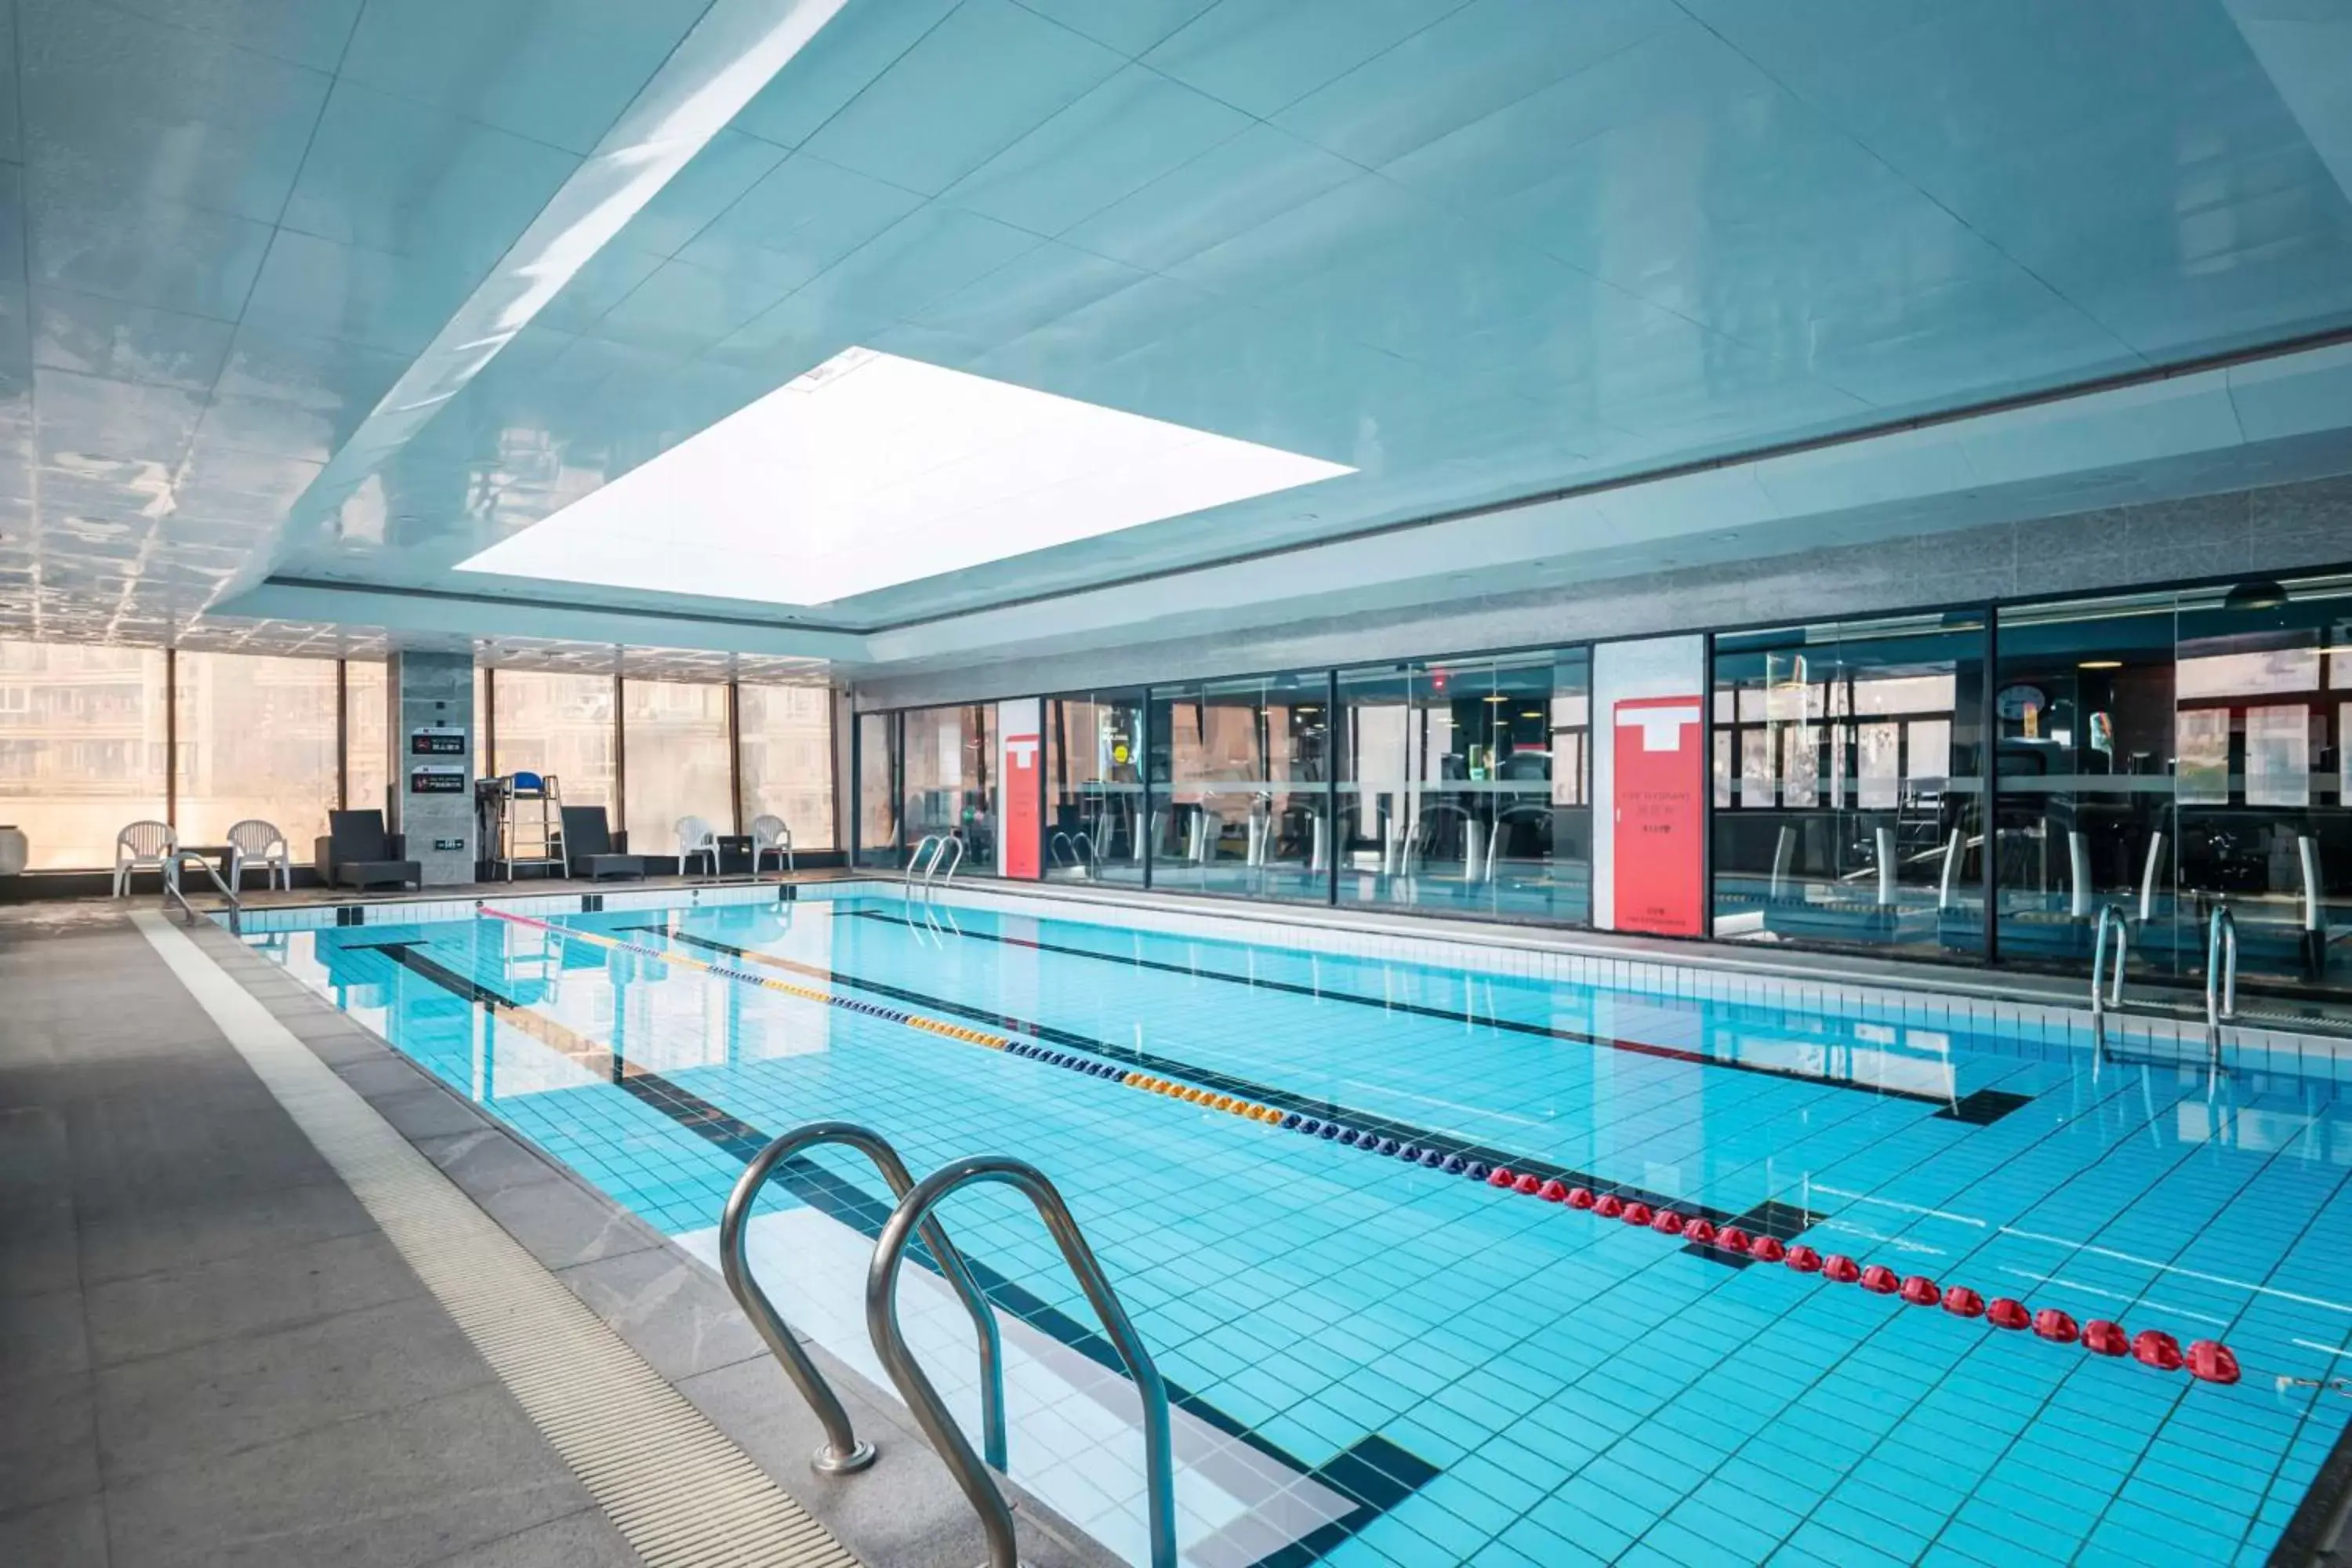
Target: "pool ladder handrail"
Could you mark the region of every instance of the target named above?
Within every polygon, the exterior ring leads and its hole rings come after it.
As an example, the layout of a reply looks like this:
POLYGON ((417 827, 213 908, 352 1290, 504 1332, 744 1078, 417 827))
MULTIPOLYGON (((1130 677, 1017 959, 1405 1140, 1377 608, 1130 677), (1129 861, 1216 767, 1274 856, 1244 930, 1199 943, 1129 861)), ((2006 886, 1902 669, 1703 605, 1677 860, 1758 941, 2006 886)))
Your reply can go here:
POLYGON ((943 834, 927 834, 919 840, 907 865, 902 880, 902 897, 910 897, 919 886, 927 900, 940 886, 952 879, 964 856, 964 842, 959 831, 943 834))
MULTIPOLYGON (((1017 1188, 1036 1208, 1092 1306, 1143 1400, 1150 1568, 1178 1568, 1169 1400, 1164 1381, 1105 1276, 1074 1217, 1051 1181, 1033 1165, 1008 1156, 963 1157, 940 1168, 905 1194, 883 1228, 867 1278, 866 1322, 877 1352, 906 1402, 980 1516, 989 1545, 988 1568, 1019 1568, 1013 1512, 988 1469, 1005 1470, 1000 1454, 983 1465, 908 1348, 898 1322, 896 1287, 908 1241, 944 1197, 970 1183, 998 1183, 1017 1188)), ((1002 1363, 982 1366, 983 1399, 1002 1405, 1002 1363)))
POLYGON ((241 920, 241 899, 225 880, 208 858, 192 851, 174 850, 167 859, 162 874, 165 908, 167 912, 171 904, 177 903, 188 926, 196 925, 200 918, 190 904, 179 882, 179 873, 184 865, 192 863, 201 867, 226 903, 231 932, 238 931, 241 920))
POLYGON ((2127 919, 2120 904, 2110 903, 2101 908, 2096 926, 2090 988, 2090 1007, 2103 1037, 2105 1013, 2122 1010, 2124 973, 2128 962, 2129 931, 2127 919), (2111 978, 2107 967, 2108 941, 2111 929, 2115 936, 2115 957, 2111 978))
POLYGON ((906 865, 902 879, 902 896, 911 896, 919 873, 927 874, 929 868, 926 862, 927 854, 934 862, 942 850, 942 836, 936 834, 926 834, 918 842, 906 865))
MULTIPOLYGON (((824 1474, 852 1474, 872 1465, 875 1448, 856 1436, 851 1421, 831 1386, 751 1271, 748 1255, 748 1224, 757 1195, 782 1163, 800 1152, 827 1143, 854 1148, 875 1165, 897 1198, 903 1201, 915 1185, 893 1145, 871 1130, 842 1121, 805 1124, 771 1142, 751 1161, 730 1194, 720 1224, 719 1248, 723 1276, 730 1292, 824 1426, 827 1441, 812 1456, 812 1468, 824 1474)), ((1000 1331, 992 1310, 964 1260, 935 1220, 924 1219, 919 1227, 924 1245, 961 1299, 975 1324, 983 1374, 982 1424, 990 1464, 1003 1469, 1006 1449, 1000 1331)))
POLYGON ((2209 919, 2208 932, 2205 1001, 2210 1061, 2217 1068, 2221 1063, 2221 1024, 2236 1015, 2238 942, 2233 914, 2224 903, 2216 903, 2209 919))

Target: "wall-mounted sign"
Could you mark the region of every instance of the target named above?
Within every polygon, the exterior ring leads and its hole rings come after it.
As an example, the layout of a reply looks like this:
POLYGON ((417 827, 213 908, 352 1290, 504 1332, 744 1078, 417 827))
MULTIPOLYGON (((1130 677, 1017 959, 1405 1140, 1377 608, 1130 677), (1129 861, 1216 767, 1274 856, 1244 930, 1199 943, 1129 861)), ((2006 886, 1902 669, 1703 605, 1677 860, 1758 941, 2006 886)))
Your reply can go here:
POLYGON ((461 728, 433 726, 423 726, 412 730, 410 739, 410 754, 414 756, 463 756, 467 751, 467 731, 461 728))
POLYGON ((1613 779, 1615 930, 1669 935, 1698 935, 1704 932, 1705 758, 1702 747, 1701 700, 1696 696, 1622 699, 1614 704, 1615 735, 1613 779))
POLYGON ((464 794, 467 789, 466 768, 461 764, 421 764, 412 768, 409 776, 409 793, 413 795, 439 794, 464 794))

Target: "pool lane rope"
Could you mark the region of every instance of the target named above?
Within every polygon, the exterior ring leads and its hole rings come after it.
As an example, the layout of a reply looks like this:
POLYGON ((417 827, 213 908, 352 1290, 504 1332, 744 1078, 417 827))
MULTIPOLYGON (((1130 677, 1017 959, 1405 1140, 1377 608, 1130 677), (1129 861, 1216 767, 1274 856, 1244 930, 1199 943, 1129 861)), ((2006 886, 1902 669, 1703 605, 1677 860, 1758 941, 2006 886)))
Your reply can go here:
MULTIPOLYGON (((2010 1297, 1985 1298, 1975 1289, 1830 1253, 1681 1212, 1409 1143, 1334 1120, 1308 1116, 986 1031, 806 986, 736 966, 485 907, 488 917, 613 952, 625 952, 1035 1061, 1199 1107, 1479 1182, 1497 1194, 1528 1196, 1634 1227, 1680 1246, 1705 1246, 1756 1262, 1779 1264, 1793 1273, 1849 1286, 2010 1331, 2031 1331, 2042 1341, 2111 1358, 2129 1357, 2145 1366, 2223 1385, 2240 1382, 2241 1367, 2236 1355, 2221 1342, 2199 1339, 2184 1349, 2173 1334, 2151 1328, 2131 1332, 2111 1320, 2080 1322, 2058 1308, 2033 1309, 2010 1297)), ((779 956, 746 955, 760 964, 820 977, 824 972, 779 956)))

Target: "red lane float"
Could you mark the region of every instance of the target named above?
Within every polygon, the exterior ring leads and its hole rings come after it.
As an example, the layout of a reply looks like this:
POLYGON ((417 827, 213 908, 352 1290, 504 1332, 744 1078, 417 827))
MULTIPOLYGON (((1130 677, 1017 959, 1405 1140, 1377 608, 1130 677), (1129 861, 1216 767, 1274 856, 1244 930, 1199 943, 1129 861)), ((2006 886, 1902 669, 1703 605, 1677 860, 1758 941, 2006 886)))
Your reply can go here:
POLYGON ((1937 1307, 1963 1321, 1982 1317, 1991 1326, 2014 1332, 2030 1327, 2038 1337, 2056 1344, 2081 1343, 2087 1352, 2111 1358, 2128 1357, 2163 1373, 2185 1370, 2200 1380, 2227 1385, 2239 1382, 2242 1373, 2234 1352, 2219 1342, 2197 1341, 2185 1351, 2173 1335, 2153 1328, 2135 1334, 2110 1320, 2093 1320, 2080 1325, 2062 1309, 2047 1308, 2035 1311, 2011 1297, 1990 1300, 1966 1286, 1944 1286, 1923 1275, 1901 1276, 1885 1264, 1864 1265, 1843 1254, 1823 1255, 1806 1244, 1788 1245, 1774 1237, 1662 1207, 1499 1166, 1485 1176, 1488 1186, 1593 1213, 1739 1257, 1781 1264, 1800 1274, 1820 1273, 1832 1283, 1858 1284, 1873 1293, 1895 1296, 1910 1306, 1937 1307))
POLYGON ((2058 1343, 2073 1343, 2079 1338, 2077 1325, 2071 1316, 2059 1309, 2050 1308, 2040 1310, 2033 1316, 2033 1331, 2040 1338, 2058 1343))
POLYGON ((2187 1357, 2187 1369, 2199 1379, 2222 1384, 2232 1384, 2240 1381, 2241 1370, 2236 1357, 2225 1345, 2210 1341, 2197 1341, 2189 1348, 2187 1357))

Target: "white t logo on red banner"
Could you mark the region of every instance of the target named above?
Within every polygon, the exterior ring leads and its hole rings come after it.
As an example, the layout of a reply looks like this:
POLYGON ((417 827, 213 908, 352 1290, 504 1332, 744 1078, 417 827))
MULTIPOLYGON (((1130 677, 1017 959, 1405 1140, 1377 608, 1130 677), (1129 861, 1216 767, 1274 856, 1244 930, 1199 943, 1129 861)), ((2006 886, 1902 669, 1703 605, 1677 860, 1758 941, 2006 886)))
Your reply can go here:
POLYGON ((1040 742, 1035 737, 1007 738, 1003 744, 1011 766, 1025 770, 1033 765, 1040 742))
POLYGON ((1621 705, 1616 718, 1620 727, 1640 727, 1643 732, 1643 750, 1653 752, 1674 752, 1680 749, 1682 726, 1700 722, 1700 708, 1694 703, 1687 706, 1666 706, 1637 709, 1621 705))

